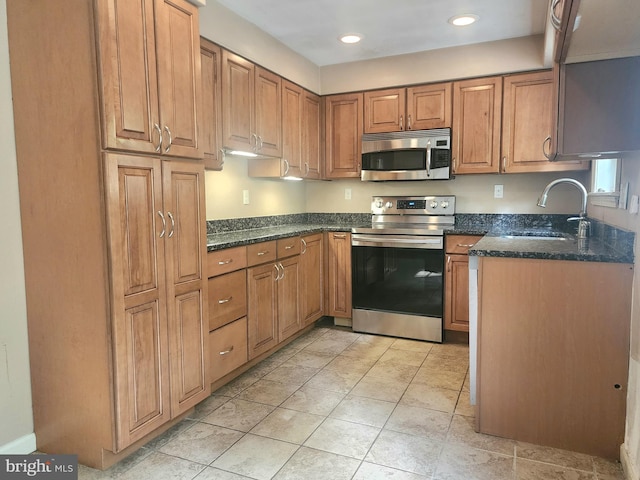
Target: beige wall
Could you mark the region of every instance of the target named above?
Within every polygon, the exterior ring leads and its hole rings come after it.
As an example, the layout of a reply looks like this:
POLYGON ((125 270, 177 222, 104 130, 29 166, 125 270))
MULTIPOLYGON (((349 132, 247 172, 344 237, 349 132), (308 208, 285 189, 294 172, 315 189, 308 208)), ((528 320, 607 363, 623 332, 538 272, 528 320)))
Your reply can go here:
MULTIPOLYGON (((627 402, 627 424, 624 448, 629 459, 633 476, 628 476, 635 479, 640 478, 640 288, 640 269, 636 268, 634 274, 634 287, 631 324, 631 354, 627 402)), ((631 214, 626 210, 591 206, 589 210, 589 215, 610 224, 636 232, 635 259, 640 258, 640 242, 637 238, 640 234, 640 214, 631 214)), ((629 198, 633 195, 640 195, 640 153, 628 154, 623 161, 621 178, 623 182, 629 182, 629 198)))
POLYGON ((291 50, 279 41, 268 35, 251 23, 241 18, 214 0, 209 0, 205 7, 200 8, 200 34, 204 37, 302 86, 315 93, 320 93, 319 70, 317 66, 308 60, 291 50))
POLYGON ((205 177, 206 211, 208 220, 301 213, 305 213, 305 181, 290 181, 275 179, 271 180, 248 178, 247 173, 247 159, 242 157, 226 156, 223 172, 207 172, 205 177), (249 190, 249 205, 243 205, 243 190, 249 190))
POLYGON ((544 37, 540 35, 437 50, 321 67, 321 90, 323 95, 334 93, 420 83, 424 83, 539 69, 544 68, 544 37))
POLYGON ((6 1, 0 0, 0 171, 0 205, 2 205, 2 246, 0 253, 0 453, 27 453, 36 446, 33 434, 33 427, 28 349, 25 291, 17 174, 9 66, 7 34, 6 1))

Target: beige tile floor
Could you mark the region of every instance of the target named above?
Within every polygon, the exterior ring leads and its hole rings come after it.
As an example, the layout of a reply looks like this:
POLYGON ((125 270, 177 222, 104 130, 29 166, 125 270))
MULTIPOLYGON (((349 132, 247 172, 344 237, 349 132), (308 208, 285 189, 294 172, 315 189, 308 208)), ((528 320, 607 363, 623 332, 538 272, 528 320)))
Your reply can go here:
POLYGON ((468 399, 468 349, 465 345, 429 343, 354 333, 345 329, 317 327, 217 391, 197 407, 193 415, 109 470, 102 472, 80 466, 80 480, 122 479, 127 480, 239 480, 243 479, 310 480, 425 480, 519 479, 608 480, 625 478, 619 464, 582 454, 547 448, 475 433, 473 429, 473 412, 468 399))

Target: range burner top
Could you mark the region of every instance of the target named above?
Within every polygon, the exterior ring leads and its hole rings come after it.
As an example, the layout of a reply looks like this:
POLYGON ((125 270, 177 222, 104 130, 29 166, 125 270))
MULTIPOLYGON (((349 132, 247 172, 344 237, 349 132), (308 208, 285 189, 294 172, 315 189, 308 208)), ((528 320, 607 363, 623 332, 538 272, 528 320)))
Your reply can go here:
POLYGON ((352 229, 352 233, 385 234, 436 235, 443 235, 444 231, 453 227, 455 220, 455 196, 374 196, 371 203, 372 219, 371 227, 360 227, 352 229))

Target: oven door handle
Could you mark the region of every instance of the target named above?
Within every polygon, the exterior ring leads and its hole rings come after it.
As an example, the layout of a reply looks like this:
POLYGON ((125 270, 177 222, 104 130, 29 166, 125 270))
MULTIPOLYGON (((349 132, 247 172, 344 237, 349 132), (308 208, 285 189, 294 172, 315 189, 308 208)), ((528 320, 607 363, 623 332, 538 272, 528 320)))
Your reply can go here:
POLYGON ((443 238, 439 236, 418 238, 404 238, 400 236, 383 235, 379 236, 364 235, 358 234, 352 234, 352 246, 394 247, 397 248, 411 248, 434 249, 443 249, 443 238))

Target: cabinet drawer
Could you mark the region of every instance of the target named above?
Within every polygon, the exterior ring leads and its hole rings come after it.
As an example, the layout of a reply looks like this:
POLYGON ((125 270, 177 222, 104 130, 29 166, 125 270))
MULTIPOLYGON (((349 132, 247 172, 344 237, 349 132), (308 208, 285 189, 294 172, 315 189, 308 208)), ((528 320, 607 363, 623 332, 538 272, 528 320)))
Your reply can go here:
POLYGON ((300 249, 301 244, 300 237, 296 236, 277 240, 277 258, 285 258, 291 256, 300 254, 300 249))
POLYGON ((482 238, 482 235, 447 235, 445 239, 445 248, 447 253, 458 254, 468 254, 468 249, 472 246, 482 238))
POLYGON ((276 259, 276 241, 263 242, 247 246, 247 258, 248 266, 253 266, 273 261, 276 259))
POLYGON ((208 277, 216 276, 244 268, 247 266, 247 251, 245 246, 210 252, 207 255, 207 261, 208 277))
POLYGON ((214 382, 244 364, 248 361, 247 348, 247 319, 244 317, 228 325, 213 331, 209 333, 209 338, 211 361, 211 375, 210 382, 214 382))
POLYGON ((246 277, 245 269, 235 272, 211 278, 208 281, 209 330, 213 330, 229 323, 247 314, 247 300, 246 277))

